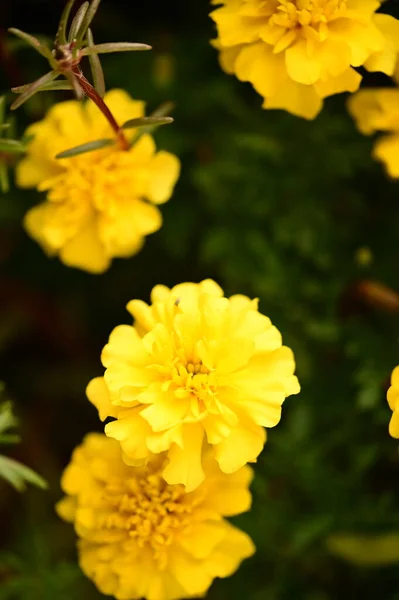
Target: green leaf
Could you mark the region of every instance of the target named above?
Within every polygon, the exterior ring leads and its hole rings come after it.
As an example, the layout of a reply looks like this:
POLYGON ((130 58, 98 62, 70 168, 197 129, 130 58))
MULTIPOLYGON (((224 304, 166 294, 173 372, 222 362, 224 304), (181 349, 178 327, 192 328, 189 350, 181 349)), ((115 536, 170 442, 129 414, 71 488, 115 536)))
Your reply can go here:
POLYGON ((11 403, 9 402, 4 402, 0 407, 0 434, 2 434, 8 430, 12 428, 17 426, 18 422, 12 410, 11 403))
MULTIPOLYGON (((163 118, 167 116, 174 108, 174 104, 171 102, 167 102, 162 105, 155 110, 148 118, 154 119, 163 118)), ((142 135, 147 133, 151 133, 160 125, 156 124, 145 126, 140 127, 140 129, 134 137, 131 143, 132 146, 139 140, 142 135)))
POLYGON ((116 43, 105 43, 92 46, 87 46, 81 50, 81 55, 86 56, 94 53, 98 54, 118 52, 133 51, 139 51, 150 50, 153 48, 146 44, 138 43, 122 42, 116 43))
POLYGON ((78 100, 82 100, 84 97, 84 92, 76 76, 71 73, 67 72, 65 76, 69 84, 73 90, 75 95, 78 100))
POLYGON ((15 110, 19 107, 29 99, 44 86, 51 81, 57 78, 60 74, 54 71, 49 72, 35 81, 33 83, 29 84, 27 88, 11 106, 11 110, 15 110))
POLYGON ((73 6, 76 0, 69 0, 63 11, 59 24, 57 33, 56 38, 56 44, 60 44, 63 45, 67 43, 67 26, 70 14, 73 6))
POLYGON ((74 40, 79 38, 80 30, 88 9, 90 4, 89 4, 88 0, 81 5, 76 14, 73 20, 69 31, 68 40, 69 42, 73 42, 74 40))
MULTIPOLYGON (((92 74, 94 86, 99 95, 103 98, 105 94, 105 85, 104 76, 100 60, 95 52, 89 55, 89 58, 92 74)), ((92 32, 89 27, 87 34, 88 42, 88 47, 94 47, 94 42, 92 32)))
POLYGON ((26 149, 24 145, 20 142, 16 140, 12 140, 0 138, 0 152, 16 153, 21 154, 25 153, 26 149))
POLYGON ((399 532, 387 534, 370 535, 333 534, 327 540, 327 547, 331 553, 353 564, 370 567, 374 566, 378 567, 382 565, 386 565, 399 563, 399 532))
POLYGON ((86 13, 84 20, 80 29, 79 43, 82 40, 92 21, 96 13, 98 8, 101 1, 102 0, 92 0, 92 1, 86 13))
POLYGON ((162 117, 151 116, 147 117, 142 117, 131 119, 125 122, 121 127, 123 129, 127 129, 140 127, 147 126, 159 126, 172 123, 175 120, 171 117, 162 117))
POLYGON ((5 115, 6 99, 4 95, 2 96, 0 96, 0 124, 4 129, 4 121, 5 115))
POLYGON ((21 442, 21 437, 17 434, 2 434, 4 435, 0 435, 0 444, 16 444, 21 442))
POLYGON ((0 162, 0 185, 1 191, 6 194, 9 190, 9 185, 8 170, 6 165, 4 162, 0 162))
MULTIPOLYGON (((56 81, 52 81, 42 86, 38 92, 47 91, 72 90, 73 89, 70 83, 66 80, 58 80, 56 81)), ((12 91, 17 94, 22 93, 32 84, 28 84, 26 85, 18 86, 12 88, 12 91)))
POLYGON ((0 476, 7 480, 15 489, 21 492, 26 489, 26 483, 30 483, 42 489, 47 489, 47 484, 45 480, 31 469, 18 461, 4 456, 0 456, 0 476))
POLYGON ((56 155, 56 159, 68 158, 92 151, 100 149, 105 147, 110 146, 115 144, 115 140, 110 138, 105 138, 103 139, 95 140, 72 148, 64 151, 56 155))
POLYGON ((16 28, 9 28, 8 31, 23 40, 36 50, 43 56, 52 62, 53 57, 50 49, 41 42, 35 37, 16 28))

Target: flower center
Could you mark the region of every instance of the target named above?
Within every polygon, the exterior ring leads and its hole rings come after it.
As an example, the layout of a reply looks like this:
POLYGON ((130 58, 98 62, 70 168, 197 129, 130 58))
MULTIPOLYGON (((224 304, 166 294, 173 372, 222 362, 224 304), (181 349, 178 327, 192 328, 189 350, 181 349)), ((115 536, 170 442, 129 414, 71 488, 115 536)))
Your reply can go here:
POLYGON ((171 383, 175 389, 175 393, 178 398, 189 400, 188 415, 196 420, 205 417, 208 412, 211 411, 215 403, 216 375, 212 372, 200 361, 196 362, 182 361, 179 360, 176 364, 172 371, 172 378, 171 383))
POLYGON ((180 485, 169 486, 163 478, 160 461, 156 461, 152 467, 152 472, 148 473, 149 466, 145 467, 146 474, 139 474, 139 469, 136 476, 109 482, 105 486, 103 492, 103 499, 107 508, 101 516, 100 528, 115 532, 125 532, 129 538, 133 538, 138 544, 141 549, 146 545, 153 550, 155 558, 161 566, 166 558, 166 549, 173 541, 176 534, 190 526, 190 516, 194 507, 194 501, 187 502, 184 487, 180 485))
MULTIPOLYGON (((55 202, 65 202, 69 205, 75 204, 80 206, 82 211, 104 211, 111 213, 114 205, 126 198, 126 191, 131 192, 135 183, 132 175, 135 171, 133 159, 129 152, 111 151, 107 149, 73 159, 69 159, 61 173, 53 178, 45 181, 40 186, 40 191, 49 191, 48 200, 55 202)), ((141 189, 143 182, 136 182, 141 189)))
POLYGON ((344 16, 347 9, 347 0, 270 0, 265 0, 264 4, 265 14, 268 18, 268 23, 265 35, 265 41, 272 44, 276 53, 286 49, 300 36, 315 41, 323 41, 327 38, 328 30, 327 24, 331 21, 344 16))

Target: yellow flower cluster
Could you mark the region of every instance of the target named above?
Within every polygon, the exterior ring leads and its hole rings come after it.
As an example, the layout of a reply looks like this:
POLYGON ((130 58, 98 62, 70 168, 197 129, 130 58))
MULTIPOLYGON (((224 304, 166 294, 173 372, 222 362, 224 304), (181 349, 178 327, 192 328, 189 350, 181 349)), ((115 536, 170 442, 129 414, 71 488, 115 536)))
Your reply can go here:
POLYGON ((57 511, 62 518, 74 524, 79 540, 78 548, 80 565, 84 573, 93 580, 102 593, 115 596, 119 600, 131 600, 145 598, 149 600, 170 600, 203 596, 215 577, 227 577, 237 569, 241 561, 254 553, 254 545, 247 535, 227 522, 223 517, 236 515, 250 509, 251 499, 248 487, 253 475, 249 467, 243 467, 233 475, 224 475, 210 455, 204 456, 205 482, 193 492, 187 493, 182 486, 169 486, 161 476, 165 456, 151 457, 146 467, 138 468, 127 466, 122 460, 119 444, 102 434, 88 434, 81 446, 75 449, 70 465, 66 468, 62 480, 62 487, 66 497, 57 504, 57 511))
POLYGON ((383 163, 389 175, 394 178, 399 178, 399 89, 388 88, 386 89, 368 89, 360 91, 349 99, 348 104, 348 108, 350 113, 355 120, 357 126, 362 133, 368 135, 378 132, 387 132, 387 134, 382 136, 376 143, 373 150, 374 157, 383 163))
POLYGON ((362 78, 353 68, 363 66, 372 71, 381 71, 389 75, 393 75, 399 44, 399 21, 388 15, 376 13, 382 2, 375 0, 212 0, 212 4, 222 5, 210 14, 216 24, 218 36, 214 44, 220 51, 220 61, 225 71, 234 74, 242 81, 249 81, 264 99, 264 109, 284 109, 296 115, 311 119, 317 115, 322 107, 324 98, 345 91, 357 91, 362 78))
MULTIPOLYGON (((47 192, 47 200, 30 210, 25 217, 25 228, 49 255, 58 255, 65 264, 94 273, 106 271, 114 257, 128 257, 138 252, 144 243, 145 236, 158 230, 162 224, 162 216, 157 206, 170 198, 180 170, 180 163, 174 155, 164 151, 157 152, 152 136, 144 133, 128 151, 122 151, 115 145, 65 159, 55 159, 56 155, 65 150, 97 139, 115 137, 110 126, 95 104, 89 102, 84 105, 77 101, 68 101, 54 105, 43 120, 29 127, 27 133, 33 136, 27 155, 19 164, 17 170, 17 183, 22 187, 35 187, 40 191, 47 192)), ((105 95, 105 102, 119 123, 144 115, 144 102, 132 100, 123 90, 114 90, 105 95)), ((129 130, 134 137, 136 130, 129 130)))
POLYGON ((135 320, 134 325, 122 325, 115 328, 102 354, 102 361, 106 369, 104 377, 92 380, 87 389, 88 398, 99 410, 100 418, 115 417, 105 428, 106 435, 120 441, 126 463, 139 466, 146 463, 150 454, 168 451, 168 459, 162 475, 169 484, 183 484, 188 492, 197 488, 205 479, 203 456, 205 446, 210 445, 221 470, 232 474, 248 462, 254 462, 263 448, 266 438, 265 427, 273 427, 279 422, 285 397, 299 392, 298 380, 294 375, 295 364, 292 351, 283 345, 280 333, 267 317, 258 312, 257 301, 240 295, 225 298, 220 287, 209 279, 199 284, 185 283, 170 289, 159 285, 152 290, 150 306, 139 300, 132 300, 127 307, 135 320))
POLYGON ((391 385, 387 393, 387 399, 390 407, 393 412, 389 426, 389 432, 392 437, 399 439, 399 365, 393 371, 391 377, 391 385))
POLYGON ((265 443, 265 427, 273 427, 280 419, 282 404, 287 396, 299 392, 292 351, 283 345, 280 334, 267 317, 258 312, 257 301, 238 295, 227 298, 213 280, 198 283, 183 283, 171 289, 158 284, 152 291, 151 306, 137 299, 129 302, 128 309, 134 318, 134 324, 115 327, 101 355, 106 374, 91 381, 87 389, 88 398, 97 407, 101 419, 112 418, 105 428, 106 435, 90 434, 75 452, 61 482, 66 496, 57 506, 62 519, 75 523, 81 568, 103 593, 112 595, 121 600, 171 600, 204 595, 215 577, 227 577, 236 570, 243 559, 253 554, 254 546, 250 538, 223 519, 250 509, 251 498, 248 488, 253 474, 246 462, 255 462, 265 443))

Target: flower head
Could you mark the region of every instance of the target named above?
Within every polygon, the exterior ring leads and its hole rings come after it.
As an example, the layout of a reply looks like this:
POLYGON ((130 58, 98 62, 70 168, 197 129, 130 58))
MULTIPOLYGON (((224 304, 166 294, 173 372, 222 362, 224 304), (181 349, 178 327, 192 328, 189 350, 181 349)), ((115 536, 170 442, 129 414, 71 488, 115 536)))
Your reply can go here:
POLYGON ((373 150, 374 157, 384 163, 388 173, 392 177, 399 178, 399 89, 386 89, 368 89, 360 91, 349 99, 348 104, 349 111, 355 120, 359 130, 364 134, 369 135, 378 131, 389 132, 381 137, 376 143, 373 150))
POLYGON ((315 117, 321 109, 325 97, 345 91, 356 91, 360 85, 361 77, 353 68, 363 65, 371 71, 379 70, 392 76, 399 47, 399 22, 388 15, 374 14, 382 2, 371 0, 212 0, 212 4, 223 5, 210 13, 217 26, 218 37, 214 44, 219 49, 222 66, 227 72, 236 74, 241 81, 249 81, 264 98, 264 108, 281 108, 300 116, 311 119, 315 117))
POLYGON ((164 477, 169 484, 183 483, 188 491, 195 489, 204 480, 203 455, 206 440, 214 449, 214 455, 223 473, 232 473, 248 462, 255 461, 264 446, 266 436, 263 427, 273 427, 280 421, 282 403, 287 395, 299 393, 299 385, 294 373, 295 365, 292 351, 282 345, 281 335, 267 317, 257 311, 257 301, 238 295, 226 299, 218 285, 209 279, 198 284, 184 283, 169 289, 159 284, 151 293, 152 306, 135 299, 126 306, 136 321, 133 326, 123 325, 116 327, 102 353, 102 361, 106 369, 104 377, 91 380, 87 390, 88 398, 98 409, 102 420, 111 415, 116 419, 104 428, 107 435, 120 441, 125 461, 133 465, 144 464, 150 454, 168 451, 168 463, 164 470, 164 477))
POLYGON ((399 439, 399 365, 393 371, 391 377, 391 385, 387 393, 387 399, 390 407, 393 412, 390 422, 389 427, 389 432, 392 437, 399 439))
POLYGON ((253 543, 247 535, 222 518, 238 514, 250 509, 251 497, 248 487, 252 477, 252 470, 245 466, 233 475, 225 475, 219 470, 215 461, 209 455, 204 463, 207 475, 205 482, 194 492, 186 493, 181 485, 169 486, 162 477, 162 464, 165 459, 162 455, 151 458, 146 467, 129 467, 122 461, 119 443, 100 434, 89 434, 75 451, 62 479, 62 487, 67 496, 57 504, 57 511, 64 520, 74 523, 79 540, 78 547, 80 564, 83 571, 97 586, 102 593, 114 596, 120 600, 132 600, 142 598, 150 600, 170 600, 204 595, 215 577, 227 577, 237 569, 241 561, 254 553, 253 543))
MULTIPOLYGON (((58 255, 65 264, 96 273, 105 272, 114 257, 127 257, 137 253, 143 244, 145 236, 158 230, 162 223, 161 213, 156 205, 166 202, 170 197, 179 173, 179 161, 174 155, 163 151, 157 152, 153 138, 146 133, 127 151, 120 150, 116 145, 68 158, 56 159, 57 152, 100 138, 112 137, 113 133, 108 123, 95 105, 89 102, 82 106, 78 101, 67 101, 53 106, 45 118, 27 130, 34 137, 28 148, 28 155, 19 165, 17 172, 17 183, 23 187, 36 187, 40 191, 47 192, 47 200, 30 210, 25 217, 25 226, 28 232, 43 248, 49 255, 58 255)), ((105 102, 120 123, 144 114, 144 102, 132 100, 124 91, 114 90, 105 95, 105 102)))

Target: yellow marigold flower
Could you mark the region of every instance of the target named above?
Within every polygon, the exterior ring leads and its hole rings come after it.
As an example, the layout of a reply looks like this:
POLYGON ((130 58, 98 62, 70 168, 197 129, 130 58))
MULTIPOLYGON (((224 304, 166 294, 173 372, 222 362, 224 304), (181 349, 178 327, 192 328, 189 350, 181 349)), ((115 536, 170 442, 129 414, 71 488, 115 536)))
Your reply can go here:
POLYGON ((382 71, 392 76, 399 47, 399 21, 388 15, 374 14, 382 2, 374 0, 212 0, 212 4, 223 5, 210 13, 217 26, 218 37, 213 44, 220 50, 220 60, 224 70, 235 75, 242 81, 249 81, 264 99, 263 107, 269 109, 284 109, 296 115, 311 119, 320 112, 325 97, 345 91, 355 92, 360 85, 361 77, 353 68, 363 65, 371 71, 382 71))
MULTIPOLYGON (((30 210, 25 217, 25 229, 43 248, 49 255, 58 255, 65 264, 95 273, 106 271, 114 257, 128 257, 138 252, 143 244, 145 236, 158 230, 162 224, 162 216, 156 205, 166 202, 170 197, 179 174, 180 165, 176 156, 164 151, 157 152, 153 138, 145 133, 129 151, 123 151, 114 146, 64 159, 54 158, 59 152, 93 140, 115 136, 103 115, 93 103, 89 102, 83 105, 77 101, 66 101, 53 106, 43 120, 29 127, 27 133, 34 136, 28 147, 28 156, 18 164, 17 183, 22 187, 36 187, 40 191, 47 191, 47 200, 30 210)), ((119 123, 144 115, 144 102, 132 100, 127 93, 121 90, 114 90, 105 95, 105 102, 119 123)))
POLYGON ((215 457, 224 473, 233 473, 248 462, 254 462, 264 446, 266 437, 264 427, 273 427, 280 421, 282 403, 287 396, 299 392, 298 379, 293 375, 295 366, 292 350, 282 345, 281 335, 268 318, 257 311, 257 301, 240 295, 225 298, 220 287, 210 279, 199 284, 183 283, 171 289, 158 284, 152 291, 150 306, 139 300, 130 301, 127 308, 135 320, 134 326, 122 325, 115 328, 102 354, 105 375, 90 382, 87 391, 89 400, 98 408, 101 420, 111 415, 115 420, 105 426, 105 434, 120 441, 126 463, 136 465, 145 464, 150 453, 168 452, 169 461, 164 471, 165 480, 171 484, 184 484, 188 492, 194 489, 204 480, 202 457, 205 440, 214 447, 215 457))
POLYGON ((388 88, 386 89, 368 89, 360 91, 348 100, 348 108, 350 113, 355 120, 358 128, 363 134, 369 135, 378 131, 389 133, 381 137, 376 143, 373 150, 373 156, 384 164, 389 175, 394 178, 399 178, 399 89, 388 88))
POLYGON ((399 365, 393 371, 391 377, 391 385, 387 393, 387 399, 390 407, 393 412, 390 422, 389 427, 389 432, 392 437, 399 439, 399 365))
POLYGON ((171 486, 162 478, 162 464, 165 459, 161 454, 149 461, 146 467, 129 467, 122 461, 119 443, 101 434, 89 434, 73 454, 72 460, 62 476, 62 487, 67 496, 57 504, 57 511, 62 518, 74 524, 79 539, 78 546, 79 560, 82 570, 96 585, 101 592, 121 600, 145 599, 150 600, 169 600, 201 596, 205 594, 215 577, 226 577, 235 572, 242 560, 252 555, 256 549, 248 535, 231 525, 223 517, 236 515, 248 510, 251 504, 251 496, 248 488, 253 474, 249 467, 244 467, 232 475, 224 475, 209 454, 204 461, 206 476, 205 482, 193 492, 187 493, 181 485, 171 486))

